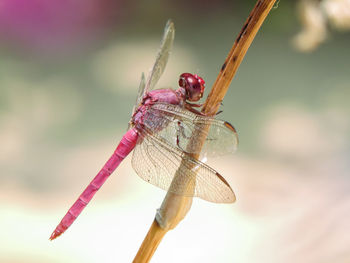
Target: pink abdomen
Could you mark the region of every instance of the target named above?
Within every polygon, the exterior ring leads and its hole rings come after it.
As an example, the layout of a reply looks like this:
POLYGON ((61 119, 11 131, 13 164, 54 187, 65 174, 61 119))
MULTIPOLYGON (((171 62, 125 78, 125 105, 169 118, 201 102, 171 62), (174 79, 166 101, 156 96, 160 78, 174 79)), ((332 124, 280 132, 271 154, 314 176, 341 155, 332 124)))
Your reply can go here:
POLYGON ((106 180, 114 171, 119 165, 122 161, 134 148, 136 144, 138 138, 138 134, 136 130, 132 128, 125 134, 112 155, 106 163, 95 177, 68 211, 61 221, 52 234, 50 238, 52 240, 54 239, 66 231, 67 228, 71 225, 93 197, 106 180))

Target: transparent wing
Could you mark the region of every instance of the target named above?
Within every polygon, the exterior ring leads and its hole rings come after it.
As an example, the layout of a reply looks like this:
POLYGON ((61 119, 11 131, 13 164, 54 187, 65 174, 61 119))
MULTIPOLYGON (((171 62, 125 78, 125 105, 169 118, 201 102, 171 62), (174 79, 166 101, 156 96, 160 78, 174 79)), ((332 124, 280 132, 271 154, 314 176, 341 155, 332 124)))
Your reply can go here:
POLYGON ((148 77, 145 90, 144 92, 148 92, 149 90, 153 89, 155 85, 158 81, 164 71, 171 51, 175 34, 175 30, 174 23, 170 20, 169 19, 165 27, 163 37, 162 39, 160 48, 157 55, 155 63, 148 77))
POLYGON ((186 196, 195 196, 211 202, 222 203, 231 203, 235 201, 235 196, 233 191, 225 179, 213 169, 200 161, 195 159, 178 149, 173 147, 162 138, 153 133, 144 130, 144 136, 136 146, 133 153, 132 165, 137 174, 144 180, 162 189, 167 190, 173 193, 186 196))
POLYGON ((218 156, 235 152, 238 142, 238 137, 235 129, 230 123, 210 117, 201 116, 191 112, 179 106, 165 103, 156 103, 150 107, 144 119, 144 125, 150 130, 157 132, 158 136, 165 140, 173 147, 188 153, 198 153, 198 149, 201 149, 201 156, 218 156), (203 146, 199 147, 200 140, 194 141, 190 140, 193 133, 198 137, 206 136, 206 139, 203 146), (208 124, 210 126, 209 130, 205 128, 208 124))
POLYGON ((141 80, 139 86, 138 93, 135 104, 133 108, 132 115, 136 112, 135 111, 140 104, 142 100, 145 88, 145 78, 144 73, 142 73, 141 78, 141 80))

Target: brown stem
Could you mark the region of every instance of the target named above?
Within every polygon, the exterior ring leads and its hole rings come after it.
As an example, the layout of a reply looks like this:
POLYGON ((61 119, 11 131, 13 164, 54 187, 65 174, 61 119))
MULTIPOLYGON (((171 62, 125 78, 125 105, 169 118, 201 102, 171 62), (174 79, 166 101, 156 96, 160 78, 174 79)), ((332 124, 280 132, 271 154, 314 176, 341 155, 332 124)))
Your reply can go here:
POLYGON ((224 63, 221 68, 220 72, 203 107, 203 112, 206 113, 213 114, 217 112, 221 102, 225 95, 234 76, 255 36, 274 4, 276 0, 259 0, 254 7, 243 26, 230 51, 224 63))
MULTIPOLYGON (((258 0, 246 21, 234 43, 223 65, 202 109, 202 112, 209 115, 214 115, 218 110, 220 105, 239 66, 245 55, 255 36, 274 4, 276 0, 258 0)), ((151 258, 166 232, 175 227, 182 220, 189 210, 192 202, 192 198, 176 195, 168 191, 160 209, 158 211, 156 217, 133 262, 136 263, 145 263, 149 262, 151 258)), ((204 143, 205 137, 198 138, 194 133, 191 139, 196 140, 198 146, 198 141, 204 143)), ((202 127, 209 130, 209 127, 202 127)), ((176 174, 174 180, 176 180, 176 174)))
POLYGON ((133 261, 134 263, 145 262, 149 262, 154 253, 157 248, 163 237, 166 233, 167 231, 161 228, 158 224, 155 218, 142 244, 141 245, 137 254, 133 261))

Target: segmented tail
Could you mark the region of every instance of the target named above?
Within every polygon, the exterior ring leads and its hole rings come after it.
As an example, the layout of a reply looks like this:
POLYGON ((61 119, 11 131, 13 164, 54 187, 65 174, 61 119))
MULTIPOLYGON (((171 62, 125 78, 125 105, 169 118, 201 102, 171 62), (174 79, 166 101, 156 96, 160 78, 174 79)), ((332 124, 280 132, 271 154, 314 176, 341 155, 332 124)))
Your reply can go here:
POLYGON ((132 128, 125 134, 112 155, 106 163, 95 177, 90 183, 87 187, 68 211, 51 235, 49 240, 53 240, 62 234, 67 230, 90 201, 98 190, 119 165, 123 160, 134 148, 136 144, 138 138, 138 134, 136 130, 132 128))

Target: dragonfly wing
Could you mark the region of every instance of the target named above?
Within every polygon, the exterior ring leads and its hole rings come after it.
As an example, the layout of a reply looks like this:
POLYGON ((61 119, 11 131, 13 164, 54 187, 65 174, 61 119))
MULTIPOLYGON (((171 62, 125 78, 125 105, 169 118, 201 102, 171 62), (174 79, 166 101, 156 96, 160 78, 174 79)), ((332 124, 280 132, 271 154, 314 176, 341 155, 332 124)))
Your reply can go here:
POLYGON ((198 115, 187 110, 180 106, 164 103, 155 103, 148 111, 144 122, 145 126, 154 131, 159 131, 158 135, 168 142, 171 146, 187 153, 198 154, 198 150, 201 149, 201 154, 205 156, 218 156, 235 152, 238 142, 238 137, 235 129, 230 123, 210 117, 198 115), (199 138, 205 136, 206 138, 202 147, 199 146, 200 140, 190 140, 193 133, 199 138), (205 127, 210 126, 209 130, 205 127))
POLYGON ((163 37, 162 39, 160 48, 157 55, 155 63, 149 75, 147 80, 145 92, 147 92, 152 89, 153 89, 155 85, 158 81, 164 71, 172 48, 173 42, 175 35, 175 30, 174 23, 170 20, 169 19, 165 27, 163 37))
POLYGON ((187 196, 195 196, 211 202, 222 203, 230 203, 235 201, 235 195, 228 183, 220 174, 210 167, 167 143, 164 139, 150 132, 146 132, 146 136, 140 141, 134 150, 132 161, 132 165, 138 175, 144 180, 158 187, 176 194, 187 196))
POLYGON ((144 73, 142 73, 141 78, 141 80, 139 86, 138 93, 134 107, 132 112, 132 116, 135 112, 135 111, 142 101, 143 95, 144 95, 145 85, 145 77, 144 73))

